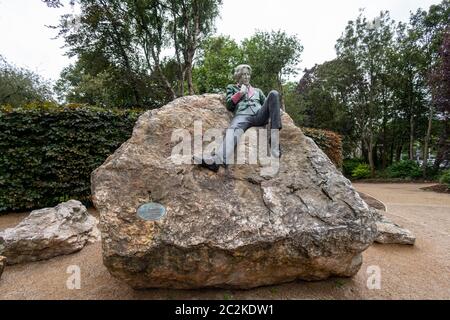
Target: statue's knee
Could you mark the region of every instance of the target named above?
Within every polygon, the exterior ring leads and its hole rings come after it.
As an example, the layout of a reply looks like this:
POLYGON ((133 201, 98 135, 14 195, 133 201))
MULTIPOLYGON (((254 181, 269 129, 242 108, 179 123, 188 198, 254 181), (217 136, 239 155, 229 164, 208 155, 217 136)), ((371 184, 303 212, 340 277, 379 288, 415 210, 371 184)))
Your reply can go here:
POLYGON ((276 90, 272 90, 269 92, 269 96, 273 96, 275 98, 279 98, 280 96, 279 92, 276 90))

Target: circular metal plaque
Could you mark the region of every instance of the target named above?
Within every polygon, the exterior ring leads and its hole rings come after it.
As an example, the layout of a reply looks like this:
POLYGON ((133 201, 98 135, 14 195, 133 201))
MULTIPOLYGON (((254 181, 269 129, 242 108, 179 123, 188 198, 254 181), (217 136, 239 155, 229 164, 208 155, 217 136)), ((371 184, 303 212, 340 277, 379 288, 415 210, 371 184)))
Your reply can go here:
POLYGON ((166 210, 165 207, 158 203, 146 203, 142 205, 137 209, 137 214, 141 219, 149 221, 154 221, 159 220, 166 214, 166 210))

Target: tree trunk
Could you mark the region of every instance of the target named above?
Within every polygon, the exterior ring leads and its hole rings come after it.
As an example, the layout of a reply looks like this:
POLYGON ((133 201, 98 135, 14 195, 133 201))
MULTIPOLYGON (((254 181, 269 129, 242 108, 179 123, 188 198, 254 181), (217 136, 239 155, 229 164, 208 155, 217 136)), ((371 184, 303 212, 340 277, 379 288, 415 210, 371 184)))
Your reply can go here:
POLYGON ((447 118, 444 123, 444 127, 441 133, 438 144, 438 149, 435 162, 433 167, 435 170, 439 169, 440 164, 445 160, 450 158, 450 124, 447 118))
POLYGON ((429 153, 429 146, 431 135, 432 124, 433 112, 433 104, 430 104, 427 133, 425 138, 423 154, 423 177, 426 178, 427 174, 428 157, 429 153))
POLYGON ((393 141, 390 145, 390 153, 389 162, 389 166, 392 165, 394 157, 394 145, 393 141))
POLYGON ((192 62, 188 62, 186 70, 186 74, 187 78, 188 89, 189 95, 193 95, 194 94, 194 90, 192 74, 192 62))
POLYGON ((374 149, 373 135, 371 132, 368 138, 366 138, 366 140, 367 152, 369 165, 371 169, 371 177, 373 178, 375 174, 375 169, 373 153, 374 149))
POLYGON ((366 142, 363 138, 361 141, 361 156, 364 161, 364 162, 368 162, 368 151, 366 147, 366 142))
POLYGON ((175 55, 177 61, 178 69, 178 95, 179 97, 184 96, 184 83, 186 71, 186 69, 181 61, 180 54, 180 50, 178 40, 177 31, 178 33, 177 25, 178 21, 177 16, 177 9, 172 7, 173 26, 172 33, 172 37, 174 41, 175 55))
POLYGON ((386 169, 387 165, 387 140, 386 127, 386 123, 384 123, 383 128, 383 138, 382 155, 382 168, 383 170, 386 169))
POLYGON ((165 75, 160 65, 159 59, 159 55, 152 49, 151 48, 151 53, 155 64, 155 68, 158 73, 158 74, 167 90, 167 91, 170 95, 170 97, 173 101, 177 97, 175 91, 165 75))
POLYGON ((399 145, 396 147, 395 154, 395 162, 396 162, 400 161, 401 157, 402 147, 403 146, 399 145))
POLYGON ((410 120, 410 134, 409 151, 409 158, 410 160, 414 160, 414 118, 412 114, 411 113, 410 120))
POLYGON ((184 96, 185 87, 185 83, 184 83, 186 76, 186 70, 182 67, 184 66, 180 66, 181 71, 180 69, 179 80, 179 96, 184 96))

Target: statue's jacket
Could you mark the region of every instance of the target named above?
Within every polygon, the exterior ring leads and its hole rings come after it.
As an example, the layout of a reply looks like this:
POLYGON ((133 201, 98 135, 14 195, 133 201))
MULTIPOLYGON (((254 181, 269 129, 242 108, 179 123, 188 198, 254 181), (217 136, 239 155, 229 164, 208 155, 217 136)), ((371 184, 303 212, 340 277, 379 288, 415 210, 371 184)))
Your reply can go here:
POLYGON ((228 110, 233 112, 234 116, 241 115, 253 115, 257 113, 264 103, 266 98, 262 90, 249 86, 248 94, 242 95, 240 92, 240 85, 228 85, 226 89, 226 105, 228 110))

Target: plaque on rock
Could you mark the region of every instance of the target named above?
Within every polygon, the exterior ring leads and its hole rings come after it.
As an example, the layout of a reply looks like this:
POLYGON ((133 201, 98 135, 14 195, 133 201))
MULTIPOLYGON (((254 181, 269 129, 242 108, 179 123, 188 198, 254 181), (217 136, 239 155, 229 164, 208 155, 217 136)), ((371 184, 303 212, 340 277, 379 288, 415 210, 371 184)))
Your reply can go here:
POLYGON ((154 221, 159 220, 166 214, 166 210, 165 207, 158 203, 146 203, 142 205, 137 209, 137 213, 138 217, 144 220, 149 221, 154 221))

